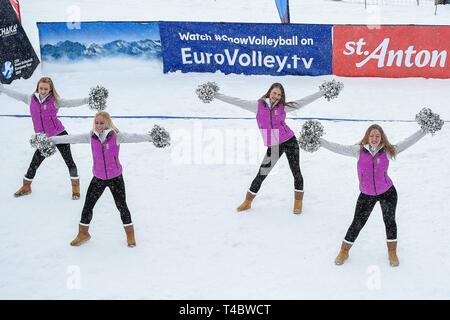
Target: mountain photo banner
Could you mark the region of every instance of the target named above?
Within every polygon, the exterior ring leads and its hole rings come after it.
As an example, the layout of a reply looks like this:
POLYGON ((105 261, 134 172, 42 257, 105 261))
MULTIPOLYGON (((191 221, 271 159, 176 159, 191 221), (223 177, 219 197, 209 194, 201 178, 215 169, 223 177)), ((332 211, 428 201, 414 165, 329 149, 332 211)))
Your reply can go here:
POLYGON ((65 63, 69 62, 74 63, 84 61, 97 61, 105 58, 157 60, 162 60, 161 45, 158 22, 81 22, 77 23, 57 22, 38 22, 41 56, 42 62, 60 62, 65 63))

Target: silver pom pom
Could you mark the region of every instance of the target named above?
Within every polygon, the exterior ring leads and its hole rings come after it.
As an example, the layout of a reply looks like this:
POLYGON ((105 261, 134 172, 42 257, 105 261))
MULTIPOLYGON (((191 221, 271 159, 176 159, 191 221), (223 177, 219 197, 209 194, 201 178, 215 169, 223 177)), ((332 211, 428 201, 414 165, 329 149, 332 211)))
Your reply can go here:
POLYGON ((334 80, 329 81, 325 81, 324 83, 319 86, 320 91, 324 93, 324 97, 329 101, 332 99, 336 98, 342 90, 344 86, 345 85, 341 82, 337 81, 333 79, 334 80))
POLYGON ((441 129, 444 124, 444 121, 440 119, 439 115, 435 113, 433 113, 431 109, 425 107, 421 109, 421 110, 416 116, 415 118, 418 123, 423 130, 427 133, 429 133, 433 134, 441 129))
POLYGON ((313 152, 317 151, 320 147, 320 143, 319 139, 323 136, 324 132, 324 128, 320 122, 316 120, 307 120, 303 125, 301 130, 299 140, 299 147, 308 152, 313 152))
POLYGON ((31 147, 32 147, 39 150, 43 157, 48 157, 52 155, 56 152, 56 148, 55 144, 51 141, 49 139, 45 133, 37 133, 33 135, 32 136, 30 140, 31 147))
POLYGON ((108 90, 105 88, 101 86, 97 85, 96 87, 91 88, 89 95, 89 100, 88 102, 89 106, 92 110, 101 111, 106 109, 106 100, 108 97, 108 90))
POLYGON ((203 101, 205 103, 209 103, 213 100, 215 95, 219 90, 219 86, 214 82, 208 82, 206 83, 198 86, 196 90, 196 94, 198 95, 199 99, 203 101))
POLYGON ((170 136, 168 132, 163 128, 157 125, 155 125, 149 133, 153 143, 157 148, 162 148, 166 147, 170 145, 170 136))

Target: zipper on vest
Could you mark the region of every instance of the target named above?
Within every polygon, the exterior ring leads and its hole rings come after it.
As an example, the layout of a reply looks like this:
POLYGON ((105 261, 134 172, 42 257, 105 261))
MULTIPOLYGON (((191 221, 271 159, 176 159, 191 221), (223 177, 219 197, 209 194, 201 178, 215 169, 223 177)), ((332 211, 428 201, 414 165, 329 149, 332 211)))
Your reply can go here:
POLYGON ((375 194, 377 195, 376 187, 375 178, 375 157, 372 157, 372 170, 373 182, 375 194))
POLYGON ((118 157, 114 156, 115 164, 116 164, 116 168, 119 169, 119 167, 117 162, 117 158, 118 157))
POLYGON ((272 110, 269 106, 270 116, 270 128, 272 129, 273 128, 272 117, 272 110))
MULTIPOLYGON (((271 142, 272 143, 273 128, 272 113, 272 109, 274 109, 269 107, 270 123, 270 130, 269 130, 271 142)), ((278 135, 278 142, 279 140, 279 133, 278 135)))
POLYGON ((108 179, 107 169, 106 165, 106 161, 104 151, 104 147, 103 143, 101 143, 102 149, 102 154, 104 163, 104 167, 105 171, 106 179, 108 179))
POLYGON ((42 131, 43 129, 44 133, 46 132, 45 129, 42 117, 42 108, 41 110, 42 105, 40 105, 39 111, 39 115, 41 123, 42 131))

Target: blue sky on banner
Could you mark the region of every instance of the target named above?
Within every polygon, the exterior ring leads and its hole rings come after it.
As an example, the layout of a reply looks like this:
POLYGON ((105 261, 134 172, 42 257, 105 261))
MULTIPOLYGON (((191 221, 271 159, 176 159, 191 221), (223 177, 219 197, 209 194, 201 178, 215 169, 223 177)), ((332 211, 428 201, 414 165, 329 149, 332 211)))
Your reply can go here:
POLYGON ((43 61, 53 61, 76 62, 86 60, 97 60, 105 58, 124 58, 154 60, 154 59, 161 60, 161 48, 158 22, 90 22, 76 23, 53 22, 49 23, 38 23, 40 40, 41 56, 43 61))
POLYGON ((155 40, 160 40, 159 31, 157 22, 85 22, 77 23, 55 22, 37 22, 41 46, 47 44, 53 45, 63 41, 67 41, 78 42, 84 44, 103 44, 117 40, 132 41, 137 41, 146 39, 155 40))

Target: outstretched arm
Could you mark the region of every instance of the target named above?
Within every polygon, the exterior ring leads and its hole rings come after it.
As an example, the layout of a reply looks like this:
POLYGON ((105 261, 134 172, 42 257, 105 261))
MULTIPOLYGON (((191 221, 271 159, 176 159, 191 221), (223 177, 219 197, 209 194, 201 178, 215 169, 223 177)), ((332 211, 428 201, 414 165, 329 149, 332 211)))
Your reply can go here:
POLYGON ((119 132, 117 135, 117 141, 119 144, 122 143, 134 143, 147 142, 151 142, 152 140, 149 134, 145 134, 127 133, 119 132))
POLYGON ((2 92, 8 96, 16 100, 21 101, 27 104, 28 106, 31 102, 31 94, 24 94, 8 88, 0 84, 0 93, 2 93, 2 92))
MULTIPOLYGON (((90 134, 73 134, 75 135, 70 135, 54 136, 49 138, 49 140, 56 144, 67 144, 86 143, 90 143, 90 134)), ((132 143, 147 142, 151 142, 152 140, 149 134, 145 134, 123 133, 121 132, 117 134, 117 141, 120 145, 120 143, 132 143)))
POLYGON ((327 149, 332 152, 347 156, 354 157, 358 159, 359 158, 360 146, 358 145, 343 145, 336 143, 328 141, 322 138, 319 139, 321 147, 323 147, 327 149))
POLYGON ((59 99, 58 102, 60 107, 65 107, 69 108, 81 106, 87 104, 88 104, 89 99, 87 96, 86 98, 74 99, 59 99))
POLYGON ((225 95, 220 93, 216 93, 214 97, 224 102, 234 105, 251 112, 255 114, 257 113, 258 107, 258 101, 254 101, 244 100, 237 98, 225 95))
POLYGON ((293 102, 288 102, 285 107, 285 110, 287 113, 295 111, 309 104, 314 101, 315 101, 324 96, 324 92, 320 91, 319 91, 315 93, 307 96, 299 100, 291 101, 293 102))
POLYGON ((395 149, 397 153, 398 154, 403 151, 405 150, 417 142, 426 135, 426 132, 422 130, 419 130, 410 136, 406 138, 394 146, 395 149))
POLYGON ((80 134, 66 135, 49 137, 49 140, 53 142, 55 144, 69 144, 86 143, 90 143, 90 134, 88 133, 86 134, 80 134))

